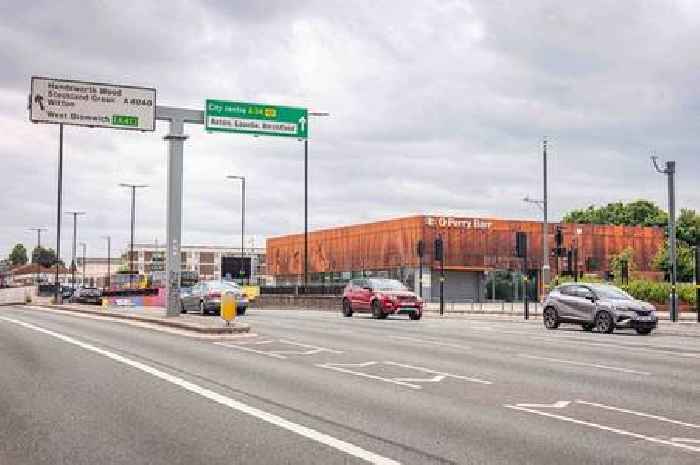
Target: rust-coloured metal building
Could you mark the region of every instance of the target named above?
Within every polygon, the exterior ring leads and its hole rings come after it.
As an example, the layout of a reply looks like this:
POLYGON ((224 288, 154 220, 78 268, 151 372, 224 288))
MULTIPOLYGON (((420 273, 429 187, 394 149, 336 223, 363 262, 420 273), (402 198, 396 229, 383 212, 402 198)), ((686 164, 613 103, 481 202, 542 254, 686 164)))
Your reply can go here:
MULTIPOLYGON (((428 299, 435 297, 439 283, 439 263, 433 260, 435 238, 442 236, 444 243, 445 294, 448 300, 475 301, 483 300, 488 292, 484 285, 490 274, 499 271, 523 271, 523 260, 515 256, 515 232, 522 231, 528 233, 528 272, 535 282, 539 281, 542 264, 542 222, 438 216, 414 216, 371 223, 320 230, 309 233, 309 264, 310 282, 340 282, 363 275, 392 277, 400 279, 413 289, 419 289, 419 274, 423 273, 422 295, 428 299), (426 250, 421 267, 417 253, 417 244, 420 239, 425 240, 426 250)), ((583 272, 603 274, 608 271, 610 258, 627 248, 633 248, 636 267, 641 272, 652 271, 652 261, 665 239, 662 228, 579 224, 549 224, 548 247, 554 249, 556 226, 562 227, 565 249, 577 249, 577 269, 583 272)), ((304 238, 303 233, 267 239, 268 273, 274 276, 277 283, 302 283, 304 268, 304 238)), ((569 269, 567 257, 557 259, 552 253, 550 257, 550 266, 553 272, 569 269)))

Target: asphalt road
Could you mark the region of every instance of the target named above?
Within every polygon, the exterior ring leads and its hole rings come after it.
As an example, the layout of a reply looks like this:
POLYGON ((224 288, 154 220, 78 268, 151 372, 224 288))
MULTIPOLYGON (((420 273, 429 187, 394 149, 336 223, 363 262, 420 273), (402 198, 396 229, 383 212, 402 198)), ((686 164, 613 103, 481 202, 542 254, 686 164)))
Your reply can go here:
POLYGON ((189 338, 126 324, 24 308, 0 307, 0 464, 270 464, 439 463, 472 464, 700 464, 700 332, 686 332, 681 336, 665 329, 647 338, 624 332, 607 335, 584 332, 576 328, 546 331, 539 322, 428 318, 417 322, 402 318, 379 320, 319 312, 252 310, 244 319, 252 325, 255 335, 215 341, 189 338))

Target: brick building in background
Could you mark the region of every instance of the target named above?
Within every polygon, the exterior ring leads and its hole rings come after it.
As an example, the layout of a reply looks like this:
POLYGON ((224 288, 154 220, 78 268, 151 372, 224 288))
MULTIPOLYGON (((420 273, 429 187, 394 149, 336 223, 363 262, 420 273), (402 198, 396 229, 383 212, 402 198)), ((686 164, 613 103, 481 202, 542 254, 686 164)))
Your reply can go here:
MULTIPOLYGON (((541 222, 496 219, 466 218, 439 216, 414 216, 403 218, 309 232, 309 283, 343 282, 358 276, 379 276, 400 279, 412 289, 418 290, 420 269, 417 247, 418 240, 425 240, 426 250, 423 260, 423 297, 430 300, 438 296, 439 280, 439 263, 433 260, 435 238, 441 236, 444 241, 445 297, 452 301, 482 301, 487 295, 486 281, 497 273, 522 272, 523 261, 515 255, 515 232, 522 231, 528 233, 528 273, 537 287, 529 291, 536 296, 541 285, 540 278, 543 261, 541 222)), ((548 247, 554 248, 556 226, 562 227, 565 249, 577 249, 577 269, 585 273, 604 275, 608 272, 610 259, 627 248, 634 249, 634 259, 638 272, 653 273, 652 261, 664 242, 664 232, 662 228, 579 224, 549 224, 548 247)), ((303 283, 304 261, 304 234, 296 234, 267 239, 267 271, 279 285, 303 283)), ((550 266, 553 273, 569 268, 567 257, 557 258, 551 255, 550 266)))

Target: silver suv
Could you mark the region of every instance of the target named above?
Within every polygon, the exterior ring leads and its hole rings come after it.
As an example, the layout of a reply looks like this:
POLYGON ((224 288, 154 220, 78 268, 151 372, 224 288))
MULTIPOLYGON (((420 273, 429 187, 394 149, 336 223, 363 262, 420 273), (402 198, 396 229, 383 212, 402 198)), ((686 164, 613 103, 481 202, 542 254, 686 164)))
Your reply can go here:
POLYGON ((584 330, 590 331, 594 328, 603 333, 610 333, 616 329, 635 329, 638 334, 647 335, 657 326, 657 318, 655 308, 652 304, 642 301, 636 300, 626 292, 612 285, 570 283, 559 286, 552 290, 545 300, 544 304, 543 319, 545 327, 549 329, 555 329, 562 323, 570 323, 583 325, 584 330))

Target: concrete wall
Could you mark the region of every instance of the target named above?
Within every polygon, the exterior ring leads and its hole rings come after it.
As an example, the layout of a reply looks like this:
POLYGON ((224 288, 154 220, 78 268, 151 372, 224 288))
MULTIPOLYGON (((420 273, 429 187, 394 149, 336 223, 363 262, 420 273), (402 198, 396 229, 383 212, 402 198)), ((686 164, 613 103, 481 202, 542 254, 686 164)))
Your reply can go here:
POLYGON ((17 288, 10 288, 0 289, 0 305, 22 304, 26 304, 27 297, 33 297, 33 287, 19 287, 17 288))

